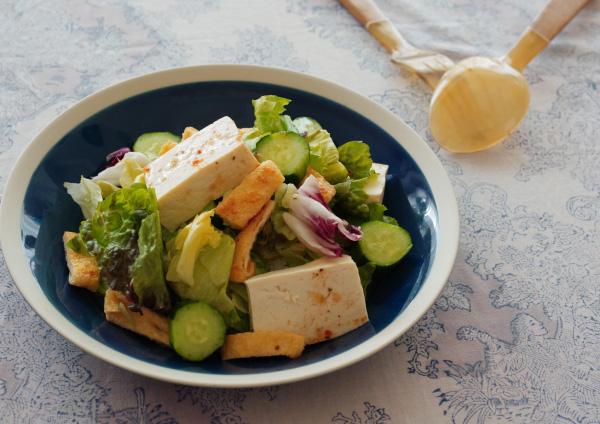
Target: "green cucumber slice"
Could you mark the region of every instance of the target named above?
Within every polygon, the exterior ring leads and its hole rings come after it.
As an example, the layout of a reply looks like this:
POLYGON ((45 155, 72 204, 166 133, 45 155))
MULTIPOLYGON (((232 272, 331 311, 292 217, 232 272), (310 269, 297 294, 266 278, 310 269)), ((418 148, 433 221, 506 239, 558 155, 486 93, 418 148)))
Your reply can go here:
POLYGON ((364 256, 371 262, 379 266, 390 266, 396 263, 406 255, 412 247, 412 241, 408 232, 399 226, 381 221, 370 221, 361 225, 362 233, 362 237, 359 241, 359 247, 364 256))
POLYGON ((226 325, 222 315, 216 310, 208 304, 201 302, 192 302, 184 305, 178 308, 175 313, 169 324, 171 345, 178 354, 184 358, 191 361, 201 361, 210 355, 223 345, 225 339, 226 325))
POLYGON ((269 135, 263 138, 257 143, 255 152, 257 159, 261 162, 268 160, 272 160, 278 167, 288 182, 297 183, 305 176, 307 167, 309 163, 309 146, 305 138, 298 134, 293 132, 279 132, 269 135))
POLYGON ((153 132, 151 133, 144 133, 138 137, 133 146, 133 151, 144 153, 152 160, 158 157, 162 146, 168 142, 180 143, 181 138, 169 132, 153 132))
POLYGON ((293 120, 294 125, 298 131, 298 133, 306 137, 311 135, 322 129, 321 125, 317 121, 312 118, 308 117, 299 117, 293 120))

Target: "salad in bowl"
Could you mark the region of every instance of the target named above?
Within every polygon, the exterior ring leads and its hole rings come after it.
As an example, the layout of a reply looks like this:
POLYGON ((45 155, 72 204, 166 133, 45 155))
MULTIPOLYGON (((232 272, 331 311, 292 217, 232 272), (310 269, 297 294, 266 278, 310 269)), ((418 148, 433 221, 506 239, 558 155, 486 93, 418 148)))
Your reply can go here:
POLYGON ((66 190, 80 207, 84 217, 77 232, 65 232, 63 237, 70 284, 103 295, 105 320, 172 348, 188 361, 202 361, 219 350, 223 360, 271 356, 299 357, 307 344, 321 343, 356 329, 369 321, 364 295, 376 268, 397 264, 412 248, 411 237, 386 211, 383 199, 388 166, 373 162, 368 144, 351 140, 337 147, 327 130, 311 117, 291 117, 284 112, 291 100, 273 95, 266 95, 252 101, 255 119, 253 128, 239 128, 227 115, 202 129, 186 127, 181 137, 167 132, 143 133, 135 142, 108 155, 106 168, 96 175, 65 183, 66 190))

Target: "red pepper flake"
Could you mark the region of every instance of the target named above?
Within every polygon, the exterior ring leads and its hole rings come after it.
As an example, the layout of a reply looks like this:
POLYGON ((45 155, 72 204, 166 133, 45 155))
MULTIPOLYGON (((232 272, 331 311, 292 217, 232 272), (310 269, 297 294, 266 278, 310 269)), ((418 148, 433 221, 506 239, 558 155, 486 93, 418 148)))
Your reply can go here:
POLYGON ((324 337, 327 339, 331 338, 333 334, 331 330, 326 329, 324 332, 324 337))
POLYGON ((146 165, 143 169, 143 170, 144 173, 148 173, 150 170, 151 169, 147 166, 146 165))
POLYGON ((202 159, 196 159, 192 161, 192 166, 197 166, 204 160, 202 159))
POLYGON ((202 154, 204 152, 200 149, 198 149, 197 152, 198 155, 202 154))

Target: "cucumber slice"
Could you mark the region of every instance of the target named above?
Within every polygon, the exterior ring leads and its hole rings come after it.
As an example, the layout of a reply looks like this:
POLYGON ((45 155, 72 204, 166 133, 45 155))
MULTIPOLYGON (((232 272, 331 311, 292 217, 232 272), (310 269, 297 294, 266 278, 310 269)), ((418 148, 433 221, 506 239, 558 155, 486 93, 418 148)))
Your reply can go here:
POLYGON ((144 153, 152 160, 158 157, 162 146, 168 142, 180 143, 180 137, 168 132, 153 132, 151 133, 144 133, 138 137, 133 146, 133 151, 144 153))
POLYGON ((210 355, 223 345, 225 338, 226 327, 225 322, 220 313, 208 304, 201 302, 193 302, 184 305, 178 308, 175 313, 169 324, 171 345, 178 354, 184 358, 191 361, 201 361, 210 355))
POLYGON ((364 256, 371 262, 379 266, 389 266, 395 264, 407 254, 412 247, 412 241, 408 232, 399 226, 381 221, 370 221, 361 225, 362 231, 362 237, 359 241, 359 247, 364 256))
POLYGON ((321 125, 317 121, 312 118, 308 117, 299 117, 293 120, 294 125, 298 131, 298 133, 306 137, 309 136, 322 129, 321 125))
POLYGON ((257 159, 261 162, 268 160, 272 160, 278 167, 288 182, 297 183, 305 176, 307 167, 309 163, 309 146, 305 138, 298 134, 293 132, 278 132, 263 138, 257 143, 255 152, 257 159))

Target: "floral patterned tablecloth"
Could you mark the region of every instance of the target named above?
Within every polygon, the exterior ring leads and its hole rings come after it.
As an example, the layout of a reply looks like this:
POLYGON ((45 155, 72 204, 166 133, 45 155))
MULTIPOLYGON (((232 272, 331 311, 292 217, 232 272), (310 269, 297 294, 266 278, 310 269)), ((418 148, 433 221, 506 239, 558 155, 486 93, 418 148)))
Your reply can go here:
MULTIPOLYGON (((217 390, 179 386, 146 379, 111 366, 81 352, 41 321, 20 296, 2 260, 0 266, 0 421, 4 423, 332 423, 355 424, 407 423, 600 423, 600 117, 600 2, 595 0, 526 71, 533 95, 531 110, 521 129, 502 145, 483 153, 461 156, 439 150, 427 130, 428 87, 390 63, 383 49, 334 1, 324 0, 138 0, 5 0, 0 3, 0 183, 3 187, 14 160, 35 134, 67 107, 106 85, 136 75, 180 65, 216 63, 252 63, 284 67, 334 80, 366 95, 398 115, 423 136, 442 161, 454 185, 461 213, 461 241, 457 260, 445 291, 418 324, 385 350, 353 366, 327 376, 285 386, 248 390, 217 390)), ((541 8, 545 1, 443 0, 379 0, 379 4, 409 39, 425 48, 443 51, 455 59, 475 54, 502 55, 541 8)))

